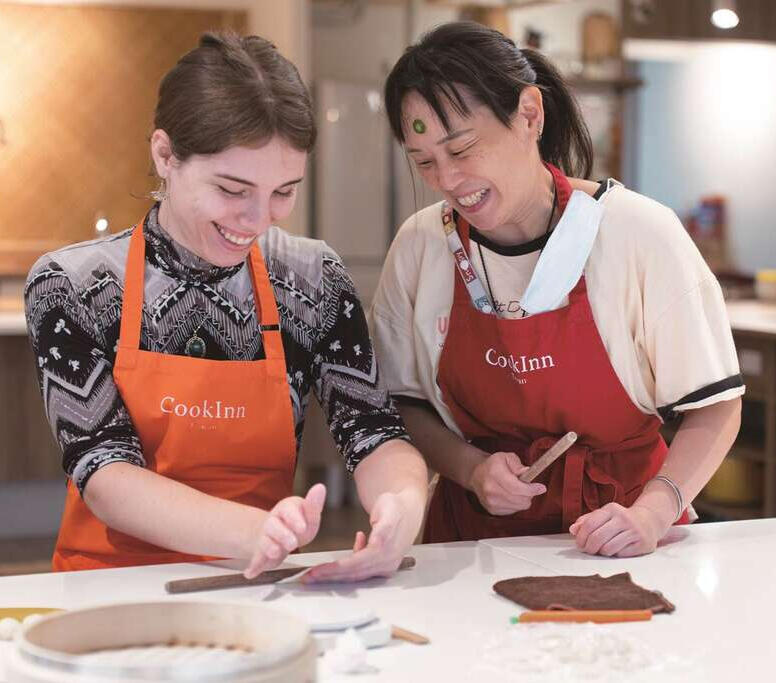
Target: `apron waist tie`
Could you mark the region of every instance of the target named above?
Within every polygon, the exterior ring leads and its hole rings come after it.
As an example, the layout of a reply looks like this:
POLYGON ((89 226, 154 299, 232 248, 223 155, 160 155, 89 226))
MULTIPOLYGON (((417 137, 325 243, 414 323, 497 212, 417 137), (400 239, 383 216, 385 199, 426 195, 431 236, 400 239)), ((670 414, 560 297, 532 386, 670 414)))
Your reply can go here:
MULTIPOLYGON (((655 438, 655 434, 645 433, 609 448, 594 449, 578 441, 570 447, 563 456, 564 460, 562 502, 562 520, 564 531, 583 514, 583 503, 586 510, 595 510, 610 502, 624 500, 625 489, 620 481, 614 478, 595 462, 596 456, 648 446, 655 438), (602 487, 609 488, 608 495, 602 493, 602 487)), ((545 436, 533 441, 528 450, 528 462, 533 463, 558 441, 556 436, 545 436)))
POLYGON ((587 510, 598 509, 607 503, 623 499, 624 489, 621 483, 615 479, 594 463, 594 451, 585 446, 578 446, 574 444, 566 454, 563 483, 563 501, 562 505, 563 517, 563 528, 567 530, 572 523, 583 513, 583 501, 587 510), (601 491, 602 486, 608 487, 612 492, 602 500, 601 491))

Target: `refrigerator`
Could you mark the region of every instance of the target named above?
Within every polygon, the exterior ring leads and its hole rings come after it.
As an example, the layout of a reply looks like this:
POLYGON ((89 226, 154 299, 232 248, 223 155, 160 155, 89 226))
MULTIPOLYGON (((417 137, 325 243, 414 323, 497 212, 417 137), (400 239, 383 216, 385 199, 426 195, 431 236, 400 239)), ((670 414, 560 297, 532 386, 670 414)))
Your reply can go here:
POLYGON ((404 152, 392 137, 383 104, 381 84, 366 84, 320 79, 313 88, 319 136, 313 156, 313 185, 310 235, 327 242, 342 258, 355 282, 365 308, 370 304, 387 250, 396 231, 403 221, 424 206, 437 200, 436 196, 421 187, 419 179, 411 172, 404 152))

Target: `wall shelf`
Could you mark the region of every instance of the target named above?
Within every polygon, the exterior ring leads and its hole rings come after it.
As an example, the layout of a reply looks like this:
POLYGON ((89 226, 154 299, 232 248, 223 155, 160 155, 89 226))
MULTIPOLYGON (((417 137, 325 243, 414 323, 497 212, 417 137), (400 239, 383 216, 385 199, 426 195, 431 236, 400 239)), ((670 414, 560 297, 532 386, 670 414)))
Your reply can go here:
POLYGON ((567 78, 567 83, 576 90, 583 91, 613 91, 616 93, 621 93, 628 90, 637 88, 643 86, 643 80, 639 78, 630 76, 623 76, 615 78, 601 78, 571 77, 567 78))

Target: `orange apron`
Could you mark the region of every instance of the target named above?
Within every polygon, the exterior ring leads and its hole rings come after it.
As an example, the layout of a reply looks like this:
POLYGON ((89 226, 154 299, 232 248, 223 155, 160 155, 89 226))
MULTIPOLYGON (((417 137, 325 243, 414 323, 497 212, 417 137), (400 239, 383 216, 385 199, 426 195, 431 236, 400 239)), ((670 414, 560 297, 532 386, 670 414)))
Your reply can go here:
MULTIPOLYGON (((256 243, 248 254, 253 285, 257 320, 261 321, 265 359, 253 361, 218 361, 139 350, 145 259, 143 221, 136 226, 131 238, 125 278, 121 325, 113 377, 140 439, 147 468, 210 495, 268 510, 282 498, 291 495, 296 454, 295 429, 277 308, 261 251, 256 243)), ((166 550, 110 528, 90 512, 73 483, 69 481, 63 517, 52 563, 54 570, 74 570, 202 560, 209 558, 166 550)), ((135 504, 143 507, 142 497, 135 504)))

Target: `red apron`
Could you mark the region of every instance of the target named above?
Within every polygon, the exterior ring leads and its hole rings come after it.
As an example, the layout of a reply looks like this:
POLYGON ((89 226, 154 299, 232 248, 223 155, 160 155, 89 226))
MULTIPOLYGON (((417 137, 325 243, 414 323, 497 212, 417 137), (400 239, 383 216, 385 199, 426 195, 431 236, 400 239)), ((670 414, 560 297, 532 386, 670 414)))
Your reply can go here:
MULTIPOLYGON (((613 501, 629 507, 661 467, 668 448, 659 433, 660 419, 643 413, 634 405, 615 374, 592 315, 583 275, 570 293, 568 306, 521 319, 503 319, 476 309, 461 277, 456 276, 449 328, 440 359, 437 380, 445 402, 465 439, 488 453, 500 451, 515 452, 524 464, 530 465, 569 430, 577 432, 580 439, 536 480, 547 485, 547 493, 534 498, 530 508, 508 516, 493 516, 484 509, 474 493, 441 476, 431 502, 424 534, 424 542, 445 542, 497 537, 565 532, 579 516, 613 501)), ((560 211, 564 210, 572 191, 569 181, 557 168, 547 165, 553 175, 560 211)), ((457 230, 467 254, 469 247, 469 225, 460 218, 457 230)))
MULTIPOLYGON (((120 335, 113 376, 141 442, 147 468, 205 493, 267 510, 292 492, 296 443, 284 354, 275 299, 260 249, 255 244, 248 256, 258 319, 263 333, 265 359, 256 361, 218 361, 139 350, 145 262, 145 242, 142 222, 137 225, 131 238, 125 278, 120 335)), ((106 526, 88 508, 70 481, 53 561, 54 570, 73 570, 203 560, 208 558, 180 553, 157 547, 106 526)), ((142 508, 143 499, 135 502, 142 508)))

